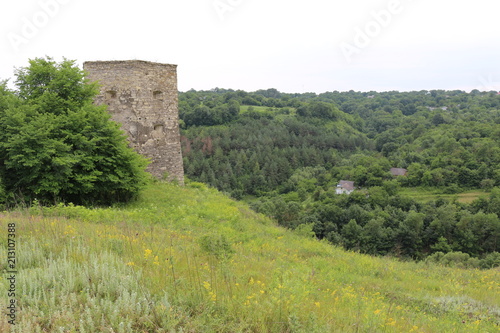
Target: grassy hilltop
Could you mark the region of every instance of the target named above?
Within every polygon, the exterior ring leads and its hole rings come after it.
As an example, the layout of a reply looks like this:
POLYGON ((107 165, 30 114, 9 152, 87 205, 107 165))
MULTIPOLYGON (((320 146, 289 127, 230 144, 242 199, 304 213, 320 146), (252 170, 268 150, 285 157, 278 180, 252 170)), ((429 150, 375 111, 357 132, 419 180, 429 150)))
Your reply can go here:
MULTIPOLYGON (((468 270, 411 262, 399 262, 390 258, 378 258, 345 251, 311 238, 311 229, 304 225, 293 232, 277 226, 272 221, 251 211, 248 207, 198 183, 192 183, 184 188, 168 184, 152 184, 137 202, 119 208, 91 209, 75 206, 59 206, 55 208, 33 208, 23 211, 0 213, 1 224, 16 223, 18 268, 17 285, 19 311, 13 332, 500 332, 500 270, 468 270)), ((10 329, 6 315, 1 315, 0 332, 10 329)), ((0 263, 6 263, 6 251, 0 251, 0 263)), ((3 278, 0 283, 2 290, 7 290, 7 281, 3 278)), ((6 304, 6 292, 1 292, 2 304, 6 304)), ((6 249, 6 238, 1 237, 2 248, 6 249)))

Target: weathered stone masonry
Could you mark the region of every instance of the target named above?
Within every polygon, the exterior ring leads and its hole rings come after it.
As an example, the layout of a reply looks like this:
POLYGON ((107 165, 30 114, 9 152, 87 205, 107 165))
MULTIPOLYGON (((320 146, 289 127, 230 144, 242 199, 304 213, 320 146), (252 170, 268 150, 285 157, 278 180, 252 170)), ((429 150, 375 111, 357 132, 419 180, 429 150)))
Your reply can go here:
POLYGON ((128 135, 131 146, 139 153, 151 159, 148 171, 155 176, 160 178, 167 174, 169 179, 184 184, 184 177, 178 121, 178 97, 176 65, 164 64, 135 60, 128 61, 99 61, 85 62, 83 67, 87 72, 89 81, 98 81, 100 85, 100 93, 96 100, 96 104, 106 104, 113 120, 122 124, 122 128, 128 135))

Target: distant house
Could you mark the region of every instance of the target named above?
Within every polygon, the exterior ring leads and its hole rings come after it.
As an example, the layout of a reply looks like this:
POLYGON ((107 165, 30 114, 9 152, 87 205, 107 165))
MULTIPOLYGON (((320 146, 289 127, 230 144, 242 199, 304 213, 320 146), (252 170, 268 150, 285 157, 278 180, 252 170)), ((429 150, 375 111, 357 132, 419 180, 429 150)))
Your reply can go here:
POLYGON ((336 188, 336 194, 349 194, 353 192, 354 190, 354 183, 355 182, 351 181, 340 180, 339 183, 336 188))
POLYGON ((390 171, 391 175, 394 176, 406 176, 407 172, 407 169, 401 168, 391 168, 390 171))
POLYGON ((445 106, 442 107, 427 107, 430 111, 437 110, 435 109, 440 109, 444 111, 445 111, 449 108, 445 106))

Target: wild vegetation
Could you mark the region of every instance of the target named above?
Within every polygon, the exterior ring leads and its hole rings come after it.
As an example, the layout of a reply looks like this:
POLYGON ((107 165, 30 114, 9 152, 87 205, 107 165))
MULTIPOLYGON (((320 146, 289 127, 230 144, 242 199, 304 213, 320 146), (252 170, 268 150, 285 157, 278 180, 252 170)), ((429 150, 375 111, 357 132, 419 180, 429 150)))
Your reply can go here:
POLYGON ((293 229, 301 225, 312 225, 316 236, 349 249, 377 255, 389 254, 417 259, 454 252, 473 258, 467 265, 474 267, 500 263, 499 247, 500 231, 500 192, 496 187, 500 185, 500 96, 496 92, 428 91, 402 93, 396 92, 329 92, 321 94, 287 94, 271 89, 252 92, 215 89, 211 91, 190 91, 180 94, 180 115, 184 122, 183 141, 186 174, 193 179, 209 184, 237 198, 247 200, 254 209, 274 218, 282 225, 293 229), (349 196, 334 194, 338 180, 352 180, 359 189, 349 196), (417 189, 421 192, 442 193, 441 199, 423 201, 412 195, 404 195, 417 189), (394 167, 407 169, 407 175, 395 177, 388 172, 394 167), (458 192, 480 192, 468 200, 458 200, 458 192), (233 111, 240 104, 240 114, 233 111))
MULTIPOLYGON (((49 58, 32 60, 29 67, 18 69, 15 92, 0 84, 0 204, 9 211, 0 211, 0 219, 16 242, 16 325, 10 325, 8 316, 0 316, 0 331, 25 332, 497 332, 500 326, 500 253, 500 201, 499 96, 494 93, 428 91, 408 93, 367 93, 283 94, 274 89, 251 92, 220 90, 180 93, 180 110, 186 174, 200 183, 187 179, 185 187, 148 180, 144 172, 145 160, 128 148, 125 138, 103 109, 91 103, 98 89, 84 80, 84 73, 67 60, 57 64, 49 58), (340 179, 354 181, 358 188, 349 195, 335 195, 336 184, 340 179), (407 168, 407 175, 394 177, 387 171, 392 167, 407 168)), ((8 271, 7 251, 0 251, 0 270, 8 271)), ((11 289, 9 280, 1 279, 1 290, 11 289)), ((0 236, 0 247, 7 248, 7 240, 0 236)), ((7 293, 1 295, 2 304, 7 304, 7 293)))
MULTIPOLYGON (((481 270, 446 267, 430 262, 399 262, 387 257, 378 258, 344 250, 314 238, 310 228, 304 226, 293 231, 275 225, 273 221, 252 211, 249 207, 199 183, 190 183, 185 187, 168 184, 153 184, 143 191, 138 201, 117 208, 87 208, 73 205, 48 207, 35 206, 28 209, 2 213, 1 218, 6 223, 16 223, 19 247, 17 288, 20 308, 12 332, 316 332, 497 332, 500 324, 500 278, 498 269, 481 270)), ((7 316, 1 315, 0 331, 8 331, 7 316)), ((0 264, 6 265, 6 252, 0 250, 0 264)), ((1 290, 6 290, 8 281, 1 279, 1 290)), ((6 248, 5 238, 1 236, 0 247, 6 248)))

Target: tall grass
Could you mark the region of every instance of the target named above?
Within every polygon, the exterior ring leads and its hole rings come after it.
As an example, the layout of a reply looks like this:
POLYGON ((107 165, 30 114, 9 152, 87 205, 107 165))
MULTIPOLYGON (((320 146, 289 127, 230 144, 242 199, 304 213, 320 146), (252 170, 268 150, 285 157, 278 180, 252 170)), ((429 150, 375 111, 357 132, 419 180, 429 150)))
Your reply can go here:
MULTIPOLYGON (((423 263, 399 262, 389 258, 376 258, 345 251, 276 226, 268 219, 251 211, 244 204, 236 202, 200 184, 192 184, 183 188, 168 184, 156 184, 147 190, 139 201, 124 207, 92 209, 70 206, 48 208, 36 207, 23 211, 4 213, 1 217, 3 224, 16 221, 19 246, 18 300, 20 307, 14 332, 498 332, 500 328, 500 270, 469 270, 446 268, 423 263)), ((5 315, 0 320, 0 331, 6 332, 11 328, 5 315)), ((4 250, 0 254, 0 264, 6 263, 6 254, 4 250)), ((8 282, 3 279, 0 284, 5 291, 8 282)), ((2 249, 6 247, 5 238, 0 236, 2 249)), ((1 295, 4 304, 7 296, 4 291, 1 295)))
POLYGON ((487 196, 486 192, 478 190, 472 190, 456 194, 447 194, 443 193, 443 189, 437 188, 432 188, 419 187, 415 188, 401 188, 399 192, 402 195, 411 197, 419 202, 424 203, 435 200, 442 199, 451 201, 456 200, 457 202, 469 204, 482 196, 487 196))

